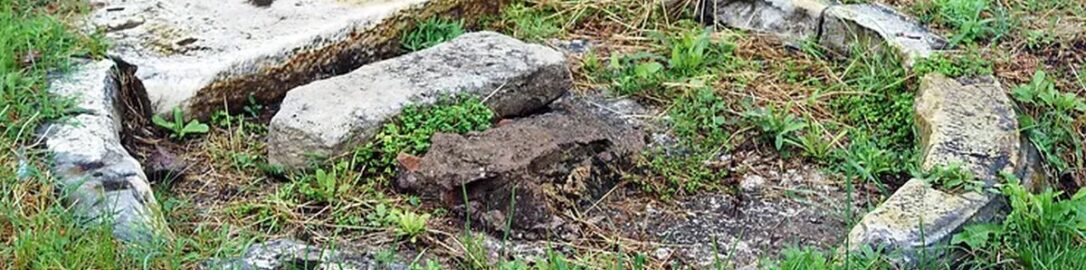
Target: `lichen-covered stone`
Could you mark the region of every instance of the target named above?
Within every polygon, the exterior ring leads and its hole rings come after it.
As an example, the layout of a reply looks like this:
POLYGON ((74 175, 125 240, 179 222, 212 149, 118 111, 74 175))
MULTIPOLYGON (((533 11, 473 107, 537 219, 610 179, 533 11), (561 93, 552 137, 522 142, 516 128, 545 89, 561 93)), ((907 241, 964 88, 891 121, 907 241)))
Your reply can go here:
POLYGON ((345 250, 317 247, 287 239, 277 239, 250 246, 243 255, 237 258, 214 260, 202 264, 202 269, 257 270, 303 269, 335 270, 404 269, 408 268, 401 264, 395 264, 381 263, 370 254, 356 254, 345 250))
POLYGON ((714 22, 735 28, 760 32, 774 35, 793 45, 809 40, 817 41, 820 45, 838 53, 848 55, 852 53, 852 46, 861 45, 878 49, 883 43, 887 44, 903 57, 908 66, 917 58, 926 57, 936 51, 941 50, 947 45, 945 39, 931 32, 908 17, 889 7, 879 4, 859 4, 841 5, 819 0, 715 0, 704 10, 714 22))
POLYGON ((392 59, 364 66, 348 74, 319 81, 292 90, 284 100, 279 111, 271 121, 268 137, 269 161, 292 169, 303 166, 313 157, 331 157, 344 153, 373 136, 382 123, 395 116, 407 105, 429 105, 442 96, 472 95, 481 98, 500 118, 523 115, 545 107, 571 88, 571 76, 562 53, 543 46, 525 43, 491 31, 467 34, 435 47, 392 59))
POLYGON ((418 21, 437 16, 452 16, 471 21, 475 17, 495 10, 500 1, 475 0, 297 0, 257 1, 267 3, 259 5, 252 1, 190 0, 104 0, 93 3, 97 7, 89 16, 88 27, 104 29, 113 46, 111 52, 142 68, 137 75, 144 83, 157 112, 166 113, 179 105, 188 116, 207 119, 212 112, 223 109, 225 104, 234 110, 241 110, 251 96, 262 103, 278 102, 289 89, 319 79, 348 72, 362 65, 384 59, 397 52, 398 36, 418 21))
POLYGON ((904 59, 905 65, 911 65, 917 59, 927 57, 936 51, 944 49, 947 45, 946 40, 921 26, 912 19, 900 13, 889 7, 879 4, 856 4, 852 5, 834 5, 825 11, 819 40, 820 44, 832 50, 846 54, 852 54, 850 46, 859 45, 866 45, 872 48, 879 48, 878 45, 885 44, 889 46, 904 59))
POLYGON ((790 43, 797 44, 808 38, 818 36, 821 14, 829 5, 829 1, 813 0, 713 0, 709 6, 704 8, 714 22, 735 28, 773 34, 790 43))
POLYGON ((98 222, 111 222, 116 237, 129 242, 146 242, 158 236, 168 236, 169 232, 141 165, 122 147, 120 135, 122 129, 120 93, 120 77, 125 75, 112 60, 105 60, 97 62, 81 64, 70 74, 50 81, 48 92, 59 96, 76 100, 71 117, 55 121, 42 127, 41 133, 44 139, 46 149, 53 157, 52 172, 63 192, 65 202, 71 204, 76 216, 98 222))
MULTIPOLYGON (((937 74, 928 74, 922 80, 915 104, 920 139, 923 150, 922 169, 929 169, 939 166, 959 165, 990 186, 1000 182, 1002 172, 1012 173, 1023 179, 1028 187, 1045 180, 1036 170, 1036 156, 1020 137, 1014 105, 996 79, 990 76, 953 79, 937 74)), ((992 193, 938 191, 923 179, 912 179, 874 210, 866 215, 851 231, 849 240, 852 250, 866 246, 879 247, 894 253, 899 264, 908 267, 918 263, 923 249, 930 256, 936 256, 945 250, 936 247, 947 244, 954 234, 968 224, 991 221, 1001 218, 1006 209, 1003 197, 992 193)))

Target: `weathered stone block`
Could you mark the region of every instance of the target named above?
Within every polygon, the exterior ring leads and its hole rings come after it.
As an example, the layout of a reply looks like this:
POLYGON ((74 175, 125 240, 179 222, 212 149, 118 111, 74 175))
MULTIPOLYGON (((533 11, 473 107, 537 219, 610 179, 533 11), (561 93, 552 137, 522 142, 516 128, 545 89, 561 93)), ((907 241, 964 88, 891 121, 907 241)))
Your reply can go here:
POLYGON ((872 48, 881 49, 880 45, 885 44, 892 48, 904 60, 905 64, 911 66, 916 59, 927 57, 936 51, 944 49, 947 45, 947 41, 918 24, 912 19, 900 13, 889 7, 879 4, 857 4, 853 5, 835 5, 827 9, 821 28, 820 44, 832 50, 848 55, 852 53, 850 46, 857 45, 865 45, 872 48))
MULTIPOLYGON (((937 74, 928 74, 923 78, 915 105, 923 152, 922 169, 930 169, 936 166, 959 165, 990 186, 1000 182, 1002 172, 1012 173, 1023 179, 1026 186, 1034 186, 1045 177, 1034 168, 1038 159, 1020 137, 1014 105, 996 79, 990 76, 953 79, 937 74)), ((865 246, 880 247, 897 254, 897 262, 907 268, 919 263, 921 251, 925 249, 928 256, 937 257, 946 250, 938 247, 948 244, 952 236, 968 224, 998 220, 1005 214, 1006 203, 1000 194, 968 192, 959 194, 935 189, 921 179, 912 179, 874 210, 866 215, 851 231, 849 247, 853 249, 865 246)))
POLYGON ((94 2, 97 7, 88 20, 89 27, 104 29, 114 45, 111 52, 140 67, 138 75, 145 85, 158 113, 166 113, 179 105, 188 116, 206 119, 213 111, 224 109, 224 104, 235 110, 242 108, 250 95, 264 104, 278 102, 289 89, 319 79, 348 72, 362 65, 387 58, 397 51, 399 34, 420 20, 441 15, 450 15, 470 21, 474 17, 494 11, 501 1, 475 0, 297 0, 257 1, 183 0, 106 0, 94 2))
POLYGON ((828 1, 814 0, 713 0, 708 7, 704 7, 705 11, 714 22, 735 28, 773 34, 790 43, 797 44, 808 38, 818 36, 823 10, 830 6, 828 1))
POLYGON ((429 49, 362 67, 348 74, 311 83, 291 91, 284 100, 279 111, 271 121, 268 137, 269 161, 294 169, 304 165, 314 156, 329 157, 344 153, 373 136, 382 123, 398 114, 407 105, 429 105, 443 95, 473 95, 481 98, 500 117, 518 116, 541 109, 571 88, 571 78, 564 56, 559 52, 539 45, 527 44, 507 36, 491 32, 468 33, 449 42, 429 49))
POLYGON ((931 32, 918 24, 913 20, 889 7, 879 4, 863 4, 841 5, 819 0, 714 0, 705 10, 711 20, 716 23, 735 28, 772 34, 795 46, 806 40, 815 40, 821 45, 835 52, 847 55, 851 54, 854 45, 863 45, 877 49, 883 44, 887 44, 905 59, 905 64, 910 66, 916 58, 926 57, 935 51, 942 50, 947 45, 945 39, 931 32))
POLYGON ((52 170, 62 190, 65 201, 69 203, 77 216, 100 222, 112 222, 115 237, 130 242, 146 242, 157 236, 170 235, 146 177, 140 165, 122 146, 119 134, 122 130, 120 91, 120 77, 125 75, 112 60, 102 61, 79 65, 75 71, 61 78, 51 80, 48 90, 52 94, 77 100, 73 111, 77 112, 68 119, 58 120, 43 126, 41 131, 46 149, 54 157, 52 170))

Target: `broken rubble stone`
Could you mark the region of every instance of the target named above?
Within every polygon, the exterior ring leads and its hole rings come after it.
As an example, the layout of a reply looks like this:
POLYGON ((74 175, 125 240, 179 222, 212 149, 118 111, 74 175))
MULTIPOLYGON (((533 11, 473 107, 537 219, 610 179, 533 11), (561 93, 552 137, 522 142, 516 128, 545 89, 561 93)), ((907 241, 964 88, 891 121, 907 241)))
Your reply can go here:
POLYGON ((449 42, 411 54, 365 66, 348 74, 312 83, 290 91, 270 124, 268 137, 269 161, 290 168, 299 168, 315 157, 330 157, 345 153, 373 136, 383 123, 396 115, 407 105, 430 105, 443 96, 473 95, 481 98, 500 118, 523 115, 543 108, 559 97, 571 87, 571 76, 564 57, 560 52, 540 45, 530 44, 493 32, 477 32, 463 35, 449 42))
POLYGON ((942 50, 948 45, 946 40, 921 26, 912 19, 887 6, 880 4, 857 4, 853 5, 835 5, 828 8, 825 13, 825 17, 819 42, 823 46, 835 51, 848 55, 852 53, 850 46, 857 44, 877 45, 885 43, 894 49, 904 61, 906 66, 910 66, 918 59, 927 57, 937 51, 942 50))
MULTIPOLYGON (((915 104, 920 141, 923 148, 922 168, 926 170, 938 166, 959 165, 990 186, 1000 182, 1000 175, 1004 172, 1016 174, 1024 180, 1026 186, 1032 186, 1044 181, 1044 176, 1036 171, 1038 159, 1020 137, 1014 105, 996 79, 990 76, 954 79, 938 74, 928 74, 923 78, 915 104)), ((946 250, 937 248, 950 242, 951 237, 966 225, 997 220, 1005 214, 1006 208, 1004 198, 998 194, 969 192, 959 194, 935 189, 923 179, 912 179, 874 210, 866 215, 850 232, 850 248, 856 250, 862 247, 882 248, 897 255, 896 262, 907 268, 919 263, 922 249, 929 256, 937 256, 946 250)))
POLYGON ((404 265, 396 263, 390 265, 381 263, 368 254, 356 254, 346 251, 316 247, 288 239, 277 239, 254 245, 248 248, 244 255, 238 258, 223 260, 213 260, 202 264, 202 269, 258 270, 305 269, 340 270, 399 269, 408 269, 404 265))
POLYGON ((591 105, 573 100, 568 103, 556 103, 557 110, 545 114, 514 120, 507 124, 482 132, 464 135, 440 133, 433 136, 431 148, 415 169, 402 171, 397 183, 398 187, 421 192, 424 196, 438 198, 454 209, 466 210, 471 219, 494 231, 507 231, 509 225, 515 230, 534 232, 550 230, 562 225, 562 209, 582 208, 601 196, 613 186, 617 178, 614 174, 629 163, 645 146, 645 138, 641 131, 610 115, 591 110, 591 105), (463 209, 464 195, 468 197, 467 209, 463 209))
POLYGON ((806 39, 817 36, 820 28, 821 14, 829 5, 828 1, 814 0, 713 0, 712 5, 704 10, 710 14, 709 18, 716 23, 735 28, 773 34, 790 43, 797 44, 806 39))
POLYGON ((106 35, 112 42, 111 54, 117 55, 141 67, 137 75, 145 84, 157 112, 166 114, 179 105, 187 116, 204 119, 225 106, 239 111, 251 96, 263 103, 278 103, 289 89, 322 78, 348 72, 359 66, 389 57, 398 50, 398 34, 424 19, 439 16, 452 16, 470 21, 475 17, 495 11, 500 1, 474 0, 392 0, 370 1, 313 0, 243 1, 195 0, 103 0, 87 19, 88 28, 107 29, 106 35))
POLYGON ((55 95, 76 100, 71 118, 57 120, 43 126, 40 132, 44 139, 46 151, 53 156, 52 171, 63 193, 65 203, 71 204, 76 216, 96 222, 112 222, 113 233, 117 238, 128 242, 147 243, 161 236, 168 237, 170 233, 141 166, 125 149, 121 143, 122 121, 121 82, 126 74, 113 60, 104 60, 96 62, 79 64, 74 71, 60 78, 50 80, 49 92, 55 95))
POLYGON ((711 6, 705 10, 708 16, 713 22, 735 28, 772 34, 795 46, 807 40, 817 40, 819 44, 838 53, 850 55, 855 44, 879 45, 886 43, 902 56, 906 65, 911 65, 915 59, 925 57, 948 46, 946 40, 930 31, 913 20, 889 7, 879 4, 860 4, 840 5, 818 0, 713 0, 711 6))

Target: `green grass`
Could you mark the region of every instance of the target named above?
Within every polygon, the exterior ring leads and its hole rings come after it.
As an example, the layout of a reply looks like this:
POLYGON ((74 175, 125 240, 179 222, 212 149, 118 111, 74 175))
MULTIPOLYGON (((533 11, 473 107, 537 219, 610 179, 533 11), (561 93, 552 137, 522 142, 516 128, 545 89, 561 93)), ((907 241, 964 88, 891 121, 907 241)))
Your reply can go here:
POLYGON ((542 41, 547 38, 555 37, 564 31, 561 23, 556 16, 552 15, 553 11, 547 9, 541 5, 528 4, 528 3, 517 1, 504 8, 500 15, 500 20, 507 30, 506 32, 516 38, 531 42, 537 42, 542 41))
POLYGON ((966 261, 965 266, 976 268, 1027 269, 1083 269, 1086 265, 1086 188, 1068 198, 1061 199, 1061 193, 1049 190, 1038 194, 1031 193, 1010 175, 1009 184, 1003 187, 1002 191, 1008 198, 1012 210, 1001 224, 980 224, 967 227, 964 231, 953 238, 952 243, 961 245, 963 250, 972 255, 971 260, 966 261))
POLYGON ((432 18, 427 20, 418 22, 415 28, 402 35, 401 42, 401 46, 407 51, 412 52, 428 48, 453 39, 459 36, 465 32, 463 28, 463 21, 456 21, 444 20, 437 18, 432 18))
POLYGON ((1026 135, 1044 158, 1049 168, 1058 175, 1069 173, 1074 170, 1084 171, 1084 150, 1082 136, 1076 128, 1081 126, 1086 120, 1086 99, 1073 93, 1061 92, 1043 70, 1037 70, 1030 83, 1016 86, 1013 91, 1013 99, 1024 105, 1025 113, 1019 113, 1019 121, 1026 135))
POLYGON ((373 140, 355 151, 354 160, 361 162, 355 165, 371 175, 382 176, 395 175, 397 155, 401 153, 416 155, 424 153, 429 149, 431 136, 438 132, 464 133, 488 129, 494 120, 494 114, 480 99, 469 97, 460 98, 445 98, 436 105, 431 107, 412 106, 404 109, 398 117, 382 127, 373 140))
POLYGON ((17 269, 91 268, 106 269, 125 268, 126 262, 134 262, 135 258, 113 240, 111 229, 107 226, 85 226, 67 211, 65 205, 56 199, 55 187, 44 163, 36 162, 45 158, 38 150, 23 146, 34 142, 36 128, 45 121, 62 117, 69 104, 45 93, 47 72, 64 70, 70 67, 69 56, 100 56, 103 48, 101 41, 71 32, 68 27, 53 16, 63 14, 48 14, 32 1, 2 1, 0 5, 0 52, 0 87, 0 145, 9 150, 0 152, 0 268, 17 269))

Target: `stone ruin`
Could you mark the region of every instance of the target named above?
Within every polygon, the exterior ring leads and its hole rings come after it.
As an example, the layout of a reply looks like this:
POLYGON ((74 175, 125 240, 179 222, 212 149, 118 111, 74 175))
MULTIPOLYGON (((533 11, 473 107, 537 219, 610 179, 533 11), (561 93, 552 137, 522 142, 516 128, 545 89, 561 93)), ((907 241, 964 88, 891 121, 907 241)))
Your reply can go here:
MULTIPOLYGON (((397 34, 422 18, 445 16, 469 19, 496 11, 499 2, 472 0, 417 0, 349 1, 329 0, 219 1, 108 0, 95 2, 96 8, 87 20, 88 28, 104 29, 115 45, 108 60, 81 62, 73 72, 51 79, 50 93, 77 99, 75 114, 42 127, 45 148, 53 155, 52 169, 67 194, 65 198, 82 217, 112 221, 116 238, 137 243, 171 235, 141 166, 124 147, 123 138, 136 131, 125 123, 145 121, 153 113, 166 113, 178 107, 190 118, 205 119, 224 104, 243 104, 250 96, 265 104, 282 103, 270 125, 268 155, 271 162, 298 169, 312 156, 333 157, 368 140, 379 126, 408 105, 432 104, 442 94, 464 94, 479 97, 505 121, 489 131, 466 134, 440 134, 433 136, 433 150, 421 156, 401 156, 397 186, 443 202, 491 230, 553 230, 564 225, 557 209, 586 205, 614 186, 616 172, 647 147, 646 133, 613 114, 614 109, 594 110, 599 105, 569 94, 572 79, 563 54, 548 47, 530 44, 492 32, 471 33, 430 49, 396 57, 397 34), (458 195, 466 189, 468 202, 458 195)), ((1039 157, 1020 136, 1014 105, 994 77, 958 78, 926 75, 916 101, 924 168, 959 163, 990 185, 1000 182, 999 174, 1009 172, 1037 187, 1046 181, 1036 167, 1039 157)), ((910 63, 946 48, 946 41, 893 9, 879 4, 840 5, 816 0, 713 0, 704 9, 708 22, 769 34, 795 44, 809 39, 846 56, 852 43, 886 44, 910 63)), ((905 266, 917 264, 919 252, 945 243, 966 224, 998 220, 1007 208, 1001 196, 971 192, 955 194, 937 190, 921 179, 912 179, 856 225, 849 235, 849 248, 875 247, 901 254, 898 263, 905 266)), ((272 269, 289 260, 325 261, 344 256, 309 252, 314 248, 288 241, 257 245, 246 258, 225 262, 246 269, 272 269), (269 247, 279 247, 279 256, 262 252, 269 247)), ((351 267, 368 268, 362 261, 351 267)))

